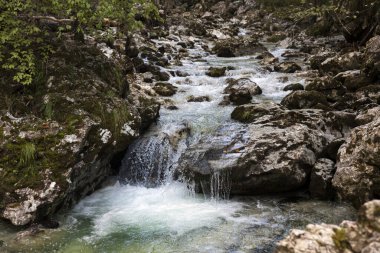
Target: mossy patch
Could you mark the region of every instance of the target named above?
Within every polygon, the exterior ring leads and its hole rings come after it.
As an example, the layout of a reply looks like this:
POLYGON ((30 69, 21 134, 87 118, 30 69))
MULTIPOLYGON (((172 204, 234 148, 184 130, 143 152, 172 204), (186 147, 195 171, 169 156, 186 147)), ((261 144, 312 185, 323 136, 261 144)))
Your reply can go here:
POLYGON ((340 228, 335 230, 335 234, 332 237, 334 244, 338 249, 343 251, 343 250, 351 248, 347 238, 346 232, 344 228, 340 228))

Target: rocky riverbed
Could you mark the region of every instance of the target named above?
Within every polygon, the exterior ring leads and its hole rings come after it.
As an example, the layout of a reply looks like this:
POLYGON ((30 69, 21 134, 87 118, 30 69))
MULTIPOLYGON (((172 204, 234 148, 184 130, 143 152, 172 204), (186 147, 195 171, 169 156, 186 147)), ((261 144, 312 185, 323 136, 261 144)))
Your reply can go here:
MULTIPOLYGON (((3 218, 18 226, 33 225, 23 232, 2 223, 2 248, 7 251, 25 250, 31 242, 32 251, 87 252, 174 252, 376 252, 380 238, 378 225, 380 204, 376 201, 366 202, 380 197, 380 82, 380 36, 374 36, 364 47, 355 48, 345 43, 343 37, 316 38, 306 35, 302 27, 293 27, 290 23, 265 14, 253 1, 245 4, 218 2, 207 8, 199 4, 192 6, 192 12, 181 6, 166 11, 166 26, 142 31, 112 45, 103 44, 91 37, 86 38, 86 45, 79 45, 69 40, 56 53, 49 68, 49 76, 40 95, 42 103, 34 106, 44 112, 44 117, 31 116, 25 106, 2 103, 0 123, 0 175, 5 179, 0 188, 0 210, 3 218), (85 196, 102 187, 109 186, 84 199, 72 211, 56 212, 73 206, 85 196), (360 209, 357 222, 342 221, 355 218, 350 204, 360 209), (63 226, 49 235, 45 227, 57 227, 58 221, 63 226), (112 175, 117 176, 118 182, 105 180, 112 175)), ((31 99, 26 93, 23 100, 31 99)))

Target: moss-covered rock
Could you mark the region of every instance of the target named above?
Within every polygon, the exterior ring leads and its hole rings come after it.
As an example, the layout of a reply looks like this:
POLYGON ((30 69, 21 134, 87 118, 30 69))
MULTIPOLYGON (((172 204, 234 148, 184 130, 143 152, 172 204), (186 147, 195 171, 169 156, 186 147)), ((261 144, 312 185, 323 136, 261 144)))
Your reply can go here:
POLYGON ((156 93, 162 96, 173 96, 176 92, 178 88, 175 86, 169 83, 163 82, 159 82, 158 84, 157 82, 153 88, 153 89, 156 93))
POLYGON ((49 60, 45 78, 41 78, 35 88, 29 87, 18 93, 10 93, 5 84, 1 84, 2 98, 11 97, 20 105, 15 108, 4 103, 0 105, 0 176, 2 180, 0 187, 0 217, 10 220, 14 225, 25 225, 51 215, 60 208, 71 205, 98 188, 104 179, 112 173, 110 162, 117 153, 126 149, 129 144, 157 117, 159 106, 154 100, 141 92, 130 88, 121 63, 110 60, 97 49, 92 46, 81 45, 68 41, 59 47, 49 60))
POLYGON ((224 76, 227 69, 225 68, 227 67, 220 67, 222 68, 214 67, 210 67, 206 73, 206 75, 210 76, 211 77, 219 77, 224 76))

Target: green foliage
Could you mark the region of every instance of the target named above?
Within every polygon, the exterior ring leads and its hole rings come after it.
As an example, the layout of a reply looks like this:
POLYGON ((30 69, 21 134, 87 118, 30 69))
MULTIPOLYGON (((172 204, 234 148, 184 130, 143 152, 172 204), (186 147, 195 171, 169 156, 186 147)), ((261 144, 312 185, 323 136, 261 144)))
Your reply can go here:
POLYGON ((334 231, 335 233, 332 237, 333 241, 335 245, 339 250, 343 251, 346 249, 350 249, 350 245, 347 239, 346 230, 345 232, 344 228, 339 228, 341 229, 337 229, 334 231))
POLYGON ((53 104, 51 101, 48 101, 44 106, 44 115, 46 119, 52 119, 53 115, 54 115, 53 104))
POLYGON ((83 38, 84 33, 90 33, 91 31, 101 27, 106 23, 110 21, 119 26, 124 31, 139 28, 143 26, 142 20, 136 20, 135 17, 139 16, 146 20, 151 19, 159 19, 159 14, 157 8, 151 0, 100 0, 96 1, 90 0, 0 0, 0 69, 2 73, 2 82, 12 82, 26 85, 30 85, 53 51, 52 38, 60 38, 63 33, 70 32, 78 39, 83 38), (52 24, 57 27, 54 29, 48 27, 52 24))
POLYGON ((20 158, 19 162, 20 166, 23 166, 28 167, 32 165, 35 159, 36 152, 36 148, 34 144, 32 143, 24 143, 26 144, 22 145, 20 153, 20 158))

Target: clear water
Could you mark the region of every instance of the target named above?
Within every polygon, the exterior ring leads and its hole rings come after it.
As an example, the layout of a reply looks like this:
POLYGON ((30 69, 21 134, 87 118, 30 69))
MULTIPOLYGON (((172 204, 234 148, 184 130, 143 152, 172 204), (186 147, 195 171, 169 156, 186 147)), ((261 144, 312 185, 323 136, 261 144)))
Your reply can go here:
MULTIPOLYGON (((113 252, 117 253, 160 252, 271 252, 276 242, 285 236, 291 228, 301 228, 310 223, 339 223, 344 219, 352 219, 354 211, 350 206, 331 202, 311 200, 302 197, 290 199, 285 196, 243 197, 235 197, 228 200, 215 200, 194 193, 189 186, 171 180, 169 172, 163 185, 155 188, 147 188, 143 186, 116 184, 100 190, 80 202, 73 210, 59 215, 61 226, 58 230, 45 230, 35 235, 20 238, 17 234, 18 230, 0 222, 0 239, 3 243, 0 252, 94 252, 98 253, 113 252)), ((190 77, 174 77, 169 81, 178 86, 180 91, 171 99, 180 110, 172 111, 161 109, 159 123, 152 127, 145 137, 156 137, 165 134, 169 136, 185 125, 191 129, 191 134, 186 143, 182 142, 176 149, 184 151, 187 145, 193 144, 206 137, 212 141, 217 129, 223 125, 228 125, 231 131, 244 126, 229 119, 233 106, 219 106, 223 90, 226 86, 225 79, 229 77, 237 78, 246 77, 257 83, 263 89, 263 94, 254 98, 254 102, 279 101, 287 94, 281 90, 285 85, 295 82, 303 83, 303 79, 295 75, 265 72, 260 66, 254 56, 231 58, 219 58, 207 55, 202 49, 199 41, 194 49, 189 50, 190 57, 183 60, 183 66, 175 67, 171 70, 180 70, 189 73, 190 77), (205 73, 209 66, 231 66, 236 69, 227 72, 227 76, 219 78, 206 77, 205 73), (191 95, 198 96, 209 95, 211 102, 189 103, 187 99, 191 95), (283 83, 278 79, 286 75, 289 80, 283 83)), ((271 49, 275 55, 281 55, 284 49, 271 49)), ((156 41, 161 44, 174 42, 166 41, 156 41)))

